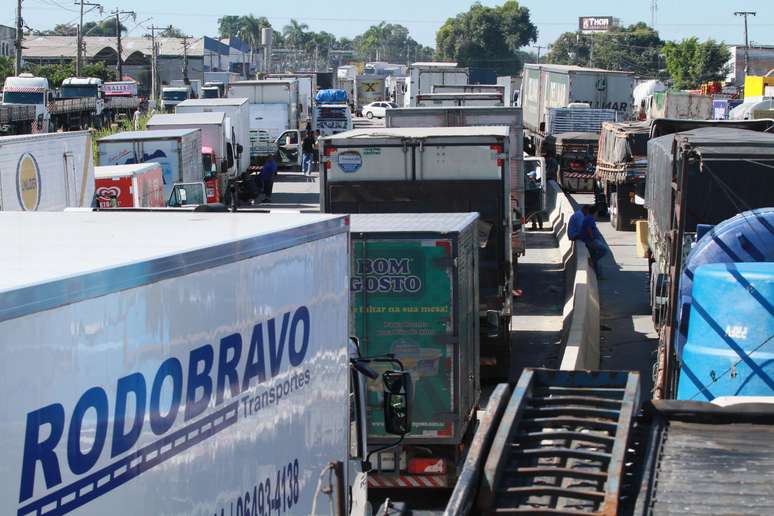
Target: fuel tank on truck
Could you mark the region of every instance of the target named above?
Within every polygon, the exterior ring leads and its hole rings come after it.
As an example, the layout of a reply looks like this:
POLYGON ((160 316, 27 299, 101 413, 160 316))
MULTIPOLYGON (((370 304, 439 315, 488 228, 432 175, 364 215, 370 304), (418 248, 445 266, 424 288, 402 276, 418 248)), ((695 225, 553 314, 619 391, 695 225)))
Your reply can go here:
POLYGON ((774 302, 774 262, 759 262, 754 263, 718 263, 703 265, 695 269, 688 338, 683 350, 677 397, 681 400, 711 401, 719 397, 774 396, 774 302))
POLYGON ((761 208, 741 213, 714 226, 702 236, 701 234, 702 226, 698 225, 699 238, 688 255, 680 278, 678 312, 676 316, 678 330, 676 334, 675 348, 680 357, 688 335, 689 319, 694 316, 691 311, 693 284, 697 268, 705 264, 739 262, 774 262, 774 208, 761 208))

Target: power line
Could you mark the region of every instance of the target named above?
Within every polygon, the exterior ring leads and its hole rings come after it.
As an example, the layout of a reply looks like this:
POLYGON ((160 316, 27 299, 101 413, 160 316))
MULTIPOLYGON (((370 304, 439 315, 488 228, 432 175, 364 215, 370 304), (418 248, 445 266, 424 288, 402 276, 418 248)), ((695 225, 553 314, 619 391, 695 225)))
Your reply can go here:
POLYGON ((76 77, 81 77, 82 60, 82 56, 84 44, 83 39, 83 26, 84 6, 89 6, 96 7, 102 15, 102 4, 86 2, 84 0, 80 0, 75 4, 80 6, 79 23, 77 29, 77 45, 76 60, 75 73, 76 77))

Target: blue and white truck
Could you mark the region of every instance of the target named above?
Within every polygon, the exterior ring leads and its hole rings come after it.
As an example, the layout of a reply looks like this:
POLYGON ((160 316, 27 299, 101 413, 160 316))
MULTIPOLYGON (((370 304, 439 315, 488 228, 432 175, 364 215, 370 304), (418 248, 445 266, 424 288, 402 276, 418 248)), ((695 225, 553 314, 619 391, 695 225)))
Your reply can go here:
MULTIPOLYGON (((0 422, 0 514, 171 515, 368 514, 366 469, 365 378, 377 375, 360 358, 356 343, 349 336, 349 219, 333 215, 180 213, 77 212, 63 213, 0 213, 0 236, 7 250, 0 259, 5 272, 0 279, 0 345, 4 358, 0 371, 3 416, 0 422)), ((384 379, 388 429, 407 432, 407 374, 389 370, 384 379)))

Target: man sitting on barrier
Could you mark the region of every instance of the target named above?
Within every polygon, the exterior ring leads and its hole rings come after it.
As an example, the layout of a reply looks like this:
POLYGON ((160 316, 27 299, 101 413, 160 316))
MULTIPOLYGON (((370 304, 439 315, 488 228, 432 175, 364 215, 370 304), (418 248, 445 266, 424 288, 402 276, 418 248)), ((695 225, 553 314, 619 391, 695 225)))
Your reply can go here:
POLYGON ((590 255, 594 269, 598 278, 602 279, 601 271, 599 265, 599 261, 606 255, 608 251, 603 238, 597 227, 595 217, 598 210, 597 205, 584 205, 572 215, 568 223, 567 233, 570 240, 580 240, 585 243, 590 255))

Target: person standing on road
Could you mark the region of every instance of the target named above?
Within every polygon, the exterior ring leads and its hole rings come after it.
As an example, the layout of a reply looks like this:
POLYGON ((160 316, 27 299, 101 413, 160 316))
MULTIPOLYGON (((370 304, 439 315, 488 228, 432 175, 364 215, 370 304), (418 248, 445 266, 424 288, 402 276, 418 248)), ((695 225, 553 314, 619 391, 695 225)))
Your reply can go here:
POLYGON ((302 142, 302 170, 305 175, 311 175, 311 169, 314 156, 315 139, 312 132, 308 130, 302 142))
POLYGON ((271 197, 273 189, 273 184, 278 168, 278 166, 274 156, 269 156, 262 166, 261 171, 258 177, 264 197, 263 202, 272 203, 271 197))

